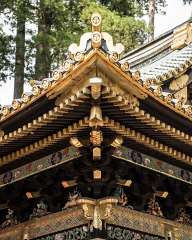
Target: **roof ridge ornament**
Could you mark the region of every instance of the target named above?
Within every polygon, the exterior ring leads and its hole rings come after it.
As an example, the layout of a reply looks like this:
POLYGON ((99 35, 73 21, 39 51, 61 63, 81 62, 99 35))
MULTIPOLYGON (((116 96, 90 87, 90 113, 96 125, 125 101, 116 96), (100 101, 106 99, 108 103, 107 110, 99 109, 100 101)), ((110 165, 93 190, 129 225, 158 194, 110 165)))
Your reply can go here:
MULTIPOLYGON (((120 58, 121 54, 123 53, 125 49, 123 45, 124 44, 118 43, 114 45, 112 36, 109 33, 101 31, 102 25, 102 18, 100 14, 98 13, 93 13, 91 17, 92 32, 88 32, 83 34, 80 39, 80 43, 79 46, 75 43, 71 44, 68 49, 69 57, 72 59, 77 61, 77 56, 82 56, 88 51, 92 48, 93 49, 101 49, 109 55, 109 59, 113 62, 117 62, 120 58)), ((79 58, 82 59, 82 57, 79 58)))

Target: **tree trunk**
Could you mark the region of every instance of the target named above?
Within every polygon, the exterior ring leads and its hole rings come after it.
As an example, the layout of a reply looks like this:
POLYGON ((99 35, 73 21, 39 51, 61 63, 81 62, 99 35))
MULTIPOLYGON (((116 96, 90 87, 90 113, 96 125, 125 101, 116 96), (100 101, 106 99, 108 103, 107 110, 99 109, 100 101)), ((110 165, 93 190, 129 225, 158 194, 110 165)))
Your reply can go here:
POLYGON ((39 6, 38 23, 38 30, 36 46, 36 52, 35 71, 35 79, 40 80, 41 80, 46 77, 48 77, 50 71, 51 65, 51 57, 49 39, 51 28, 51 21, 50 16, 51 8, 50 10, 48 6, 45 6, 44 2, 46 2, 44 0, 40 0, 39 6))
POLYGON ((155 0, 149 0, 149 41, 150 41, 154 40, 154 27, 155 11, 155 6, 156 8, 155 0))
POLYGON ((18 4, 16 12, 17 27, 16 40, 16 45, 15 64, 15 71, 14 90, 14 99, 20 98, 23 92, 24 82, 24 77, 25 57, 25 25, 26 17, 24 11, 25 7, 22 5, 24 5, 24 1, 22 4, 18 4))

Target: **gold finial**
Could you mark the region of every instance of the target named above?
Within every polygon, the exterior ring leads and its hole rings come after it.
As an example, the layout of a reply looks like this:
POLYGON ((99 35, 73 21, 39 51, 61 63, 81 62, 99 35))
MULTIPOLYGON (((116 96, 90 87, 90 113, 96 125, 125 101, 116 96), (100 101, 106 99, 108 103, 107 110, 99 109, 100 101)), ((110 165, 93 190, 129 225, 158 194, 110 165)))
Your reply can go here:
POLYGON ((101 24, 102 20, 101 15, 97 13, 93 13, 91 17, 92 31, 92 47, 95 48, 99 48, 101 45, 102 36, 101 33, 101 24))
POLYGON ((93 32, 97 31, 95 32, 101 32, 101 27, 102 19, 100 14, 98 13, 93 13, 91 17, 92 31, 93 32))

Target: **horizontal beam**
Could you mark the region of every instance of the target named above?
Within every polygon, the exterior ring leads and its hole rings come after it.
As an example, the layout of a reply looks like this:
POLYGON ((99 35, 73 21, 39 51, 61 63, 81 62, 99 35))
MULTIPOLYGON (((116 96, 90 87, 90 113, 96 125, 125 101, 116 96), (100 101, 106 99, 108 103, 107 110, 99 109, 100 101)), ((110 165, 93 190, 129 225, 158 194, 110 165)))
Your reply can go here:
POLYGON ((188 155, 173 148, 163 144, 156 140, 145 135, 141 133, 126 127, 118 122, 114 122, 116 121, 110 119, 107 117, 105 117, 104 122, 105 127, 107 127, 119 134, 130 139, 135 141, 138 143, 157 151, 166 155, 177 160, 187 162, 188 164, 192 164, 192 157, 188 155))

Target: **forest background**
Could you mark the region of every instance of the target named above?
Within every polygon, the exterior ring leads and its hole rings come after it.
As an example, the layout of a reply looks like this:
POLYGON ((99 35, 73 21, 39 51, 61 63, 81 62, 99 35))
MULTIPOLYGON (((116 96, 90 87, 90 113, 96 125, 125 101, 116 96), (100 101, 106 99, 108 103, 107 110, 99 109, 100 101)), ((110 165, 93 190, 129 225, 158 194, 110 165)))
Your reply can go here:
MULTIPOLYGON (((89 23, 92 12, 99 12, 102 16, 103 20, 102 29, 104 31, 110 32, 116 42, 120 42, 124 44, 127 52, 154 38, 154 18, 156 13, 163 14, 167 3, 166 0, 0 0, 0 82, 14 81, 14 98, 20 98, 23 92, 24 83, 32 79, 41 80, 46 77, 50 76, 52 70, 57 66, 62 64, 65 59, 65 54, 69 45, 74 42, 78 43, 79 39, 83 32, 89 31, 90 24, 89 23), (148 24, 143 20, 143 16, 148 16, 148 24)), ((192 0, 174 0, 179 1, 190 6, 192 0)))

